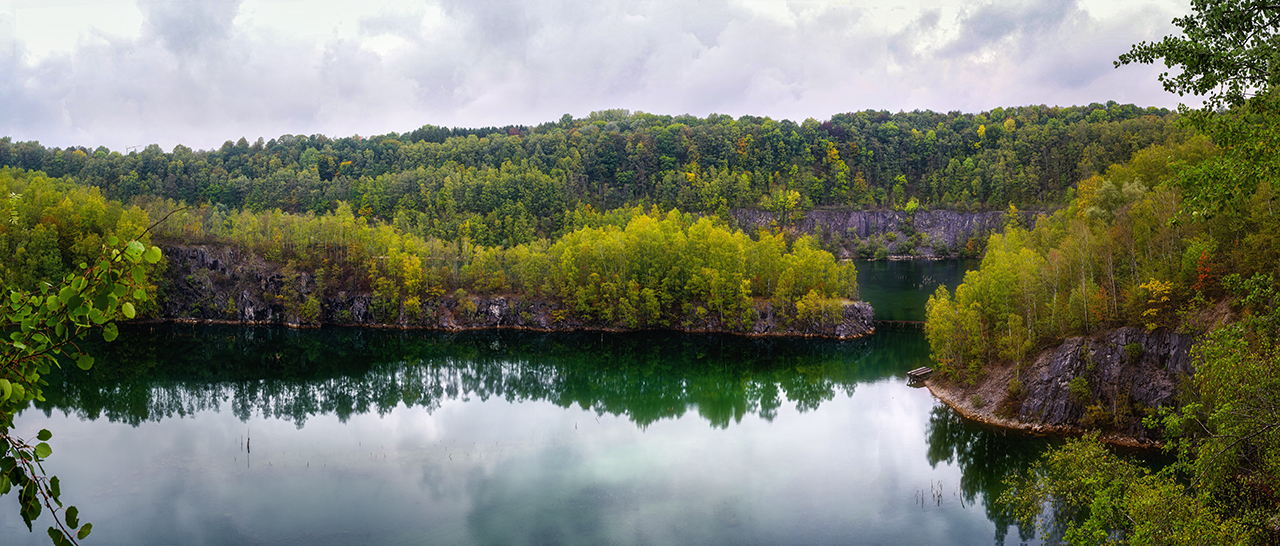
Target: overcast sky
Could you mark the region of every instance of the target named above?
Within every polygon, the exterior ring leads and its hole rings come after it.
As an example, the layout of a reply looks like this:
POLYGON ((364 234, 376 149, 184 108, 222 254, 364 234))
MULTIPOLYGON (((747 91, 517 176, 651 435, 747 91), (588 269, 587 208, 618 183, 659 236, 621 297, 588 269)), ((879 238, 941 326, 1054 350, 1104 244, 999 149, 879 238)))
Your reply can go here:
POLYGON ((979 112, 999 106, 1041 104, 1066 106, 1108 101, 1175 108, 1180 98, 1163 91, 1155 79, 1160 67, 1132 66, 1114 69, 1111 63, 1132 44, 1176 32, 1170 20, 1189 11, 1187 0, 888 0, 874 1, 798 0, 584 0, 366 0, 358 2, 293 0, 0 0, 0 135, 56 146, 123 147, 157 143, 167 150, 179 143, 203 150, 240 137, 272 139, 283 134, 368 135, 408 131, 426 124, 467 127, 538 123, 612 107, 662 114, 751 114, 798 121, 865 109, 979 112))

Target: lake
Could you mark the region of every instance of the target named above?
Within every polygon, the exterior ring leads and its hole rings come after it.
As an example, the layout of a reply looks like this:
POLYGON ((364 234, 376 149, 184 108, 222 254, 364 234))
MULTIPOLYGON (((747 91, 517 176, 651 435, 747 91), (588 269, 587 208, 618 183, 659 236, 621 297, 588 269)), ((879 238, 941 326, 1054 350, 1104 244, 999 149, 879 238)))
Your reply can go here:
MULTIPOLYGON (((303 331, 264 327, 163 325, 126 327, 118 341, 98 346, 95 369, 51 375, 44 402, 18 416, 16 432, 29 437, 43 427, 55 432, 46 469, 60 477, 64 502, 79 506, 82 519, 95 524, 87 544, 1011 544, 1035 540, 1003 517, 992 502, 1005 476, 1023 470, 1047 445, 1044 441, 967 425, 924 390, 906 385, 905 372, 929 362, 922 332, 887 329, 861 340, 762 339, 663 332, 548 334, 508 331, 447 333, 336 328, 303 331)), ((953 287, 966 265, 955 262, 860 263, 860 285, 881 320, 923 320, 923 301, 941 282, 953 287)), ((0 498, 0 529, 7 544, 46 544, 47 516, 28 534, 11 495, 0 498)))

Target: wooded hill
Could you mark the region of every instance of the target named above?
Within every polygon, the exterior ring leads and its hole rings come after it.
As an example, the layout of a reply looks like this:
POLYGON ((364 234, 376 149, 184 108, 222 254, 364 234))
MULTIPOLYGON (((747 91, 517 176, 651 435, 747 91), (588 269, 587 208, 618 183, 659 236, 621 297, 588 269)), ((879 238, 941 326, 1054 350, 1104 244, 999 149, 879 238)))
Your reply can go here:
POLYGON ((1168 110, 1110 103, 1076 107, 1025 106, 971 114, 961 113, 862 111, 802 122, 745 116, 673 116, 610 110, 533 126, 469 129, 424 126, 413 131, 368 137, 285 136, 251 143, 243 138, 215 150, 195 151, 181 144, 168 153, 154 145, 124 154, 101 147, 46 148, 37 143, 0 139, 0 165, 71 177, 125 203, 144 196, 258 211, 277 209, 287 213, 327 213, 346 201, 358 216, 387 220, 421 236, 452 240, 465 237, 478 244, 512 246, 571 230, 565 214, 587 205, 600 212, 638 204, 710 215, 741 207, 762 207, 786 216, 809 207, 904 208, 911 202, 934 208, 1003 209, 1011 202, 1024 209, 1068 201, 1071 185, 1153 144, 1182 140, 1185 135, 1168 110))

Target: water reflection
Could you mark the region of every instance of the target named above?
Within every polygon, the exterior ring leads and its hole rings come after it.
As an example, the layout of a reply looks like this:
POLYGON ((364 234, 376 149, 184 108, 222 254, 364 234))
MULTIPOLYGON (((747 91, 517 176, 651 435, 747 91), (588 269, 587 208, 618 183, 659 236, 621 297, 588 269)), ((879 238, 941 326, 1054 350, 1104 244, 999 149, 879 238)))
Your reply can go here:
POLYGON ((70 411, 84 419, 105 418, 133 424, 216 409, 225 401, 242 421, 255 414, 290 420, 300 428, 315 414, 334 414, 344 421, 354 414, 373 412, 383 415, 399 405, 434 410, 445 400, 500 398, 511 402, 545 400, 562 407, 577 406, 601 414, 620 415, 641 426, 693 412, 721 429, 752 414, 771 421, 782 404, 791 403, 801 412, 815 409, 838 393, 852 394, 858 383, 897 375, 928 360, 918 333, 890 332, 856 341, 754 339, 659 332, 620 335, 582 334, 538 334, 510 331, 450 334, 352 329, 296 330, 221 326, 165 325, 127 331, 123 341, 93 348, 100 354, 93 371, 50 375, 41 409, 70 411))
MULTIPOLYGON (((927 391, 906 386, 903 373, 927 362, 927 349, 919 332, 888 332, 855 342, 761 339, 657 333, 634 335, 546 335, 515 332, 438 333, 332 329, 314 331, 181 325, 132 330, 100 351, 95 370, 51 377, 46 403, 20 417, 20 426, 55 430, 54 471, 62 477, 64 491, 94 523, 97 543, 145 544, 184 543, 363 544, 678 544, 984 544, 1008 542, 1009 523, 990 505, 1004 475, 1022 466, 1038 446, 967 426, 935 403, 927 391), (916 503, 916 494, 936 483, 961 490, 936 505, 916 503)), ((41 543, 12 520, 14 512, 0 497, 0 531, 20 545, 41 543)))
MULTIPOLYGON (((992 505, 1007 474, 1024 469, 1044 443, 1002 435, 966 424, 922 390, 906 387, 904 373, 929 361, 921 332, 883 331, 868 339, 846 342, 665 333, 552 335, 505 331, 452 334, 330 328, 312 331, 197 325, 159 325, 124 329, 118 342, 91 348, 99 356, 93 371, 49 375, 45 403, 19 417, 19 426, 56 431, 52 469, 95 527, 94 543, 435 544, 981 544, 1017 542, 1000 510, 992 505), (949 495, 937 505, 915 502, 932 484, 945 484, 949 495)), ((953 287, 966 265, 953 262, 891 262, 859 266, 863 293, 884 320, 922 320, 924 302, 940 282, 953 287)), ((0 535, 24 545, 44 542, 12 519, 16 511, 0 496, 0 535)))
POLYGON ((1017 527, 1018 536, 1024 543, 1036 537, 1034 527, 1020 528, 1015 519, 1007 514, 997 500, 1006 488, 1004 481, 1007 477, 1023 472, 1042 454, 1049 444, 1046 440, 1020 434, 998 431, 964 420, 947 406, 937 406, 930 413, 928 428, 928 447, 927 456, 930 464, 955 463, 961 470, 960 492, 967 503, 974 503, 980 498, 986 510, 987 516, 996 526, 995 543, 1003 544, 1010 527, 1017 527))
POLYGON ((913 321, 925 321, 925 309, 928 298, 942 284, 953 290, 962 279, 965 272, 978 266, 978 260, 898 260, 886 261, 858 262, 857 267, 861 298, 873 306, 876 320, 913 321))

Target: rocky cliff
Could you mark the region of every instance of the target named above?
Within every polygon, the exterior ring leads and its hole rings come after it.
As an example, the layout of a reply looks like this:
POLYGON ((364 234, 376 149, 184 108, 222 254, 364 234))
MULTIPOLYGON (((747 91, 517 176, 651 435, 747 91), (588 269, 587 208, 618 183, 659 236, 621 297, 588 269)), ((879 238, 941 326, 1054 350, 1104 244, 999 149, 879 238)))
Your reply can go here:
MULTIPOLYGON (((602 330, 626 330, 621 325, 580 319, 561 301, 520 296, 443 296, 425 301, 412 308, 401 302, 381 302, 365 291, 322 292, 312 274, 292 271, 234 247, 162 245, 167 268, 159 299, 161 320, 225 322, 253 324, 283 324, 298 327, 315 327, 327 324, 451 330, 513 328, 549 331, 602 330)), ((694 332, 733 332, 751 335, 812 336, 846 339, 861 337, 874 332, 872 307, 864 302, 847 302, 839 320, 817 324, 786 320, 776 314, 768 302, 757 302, 757 318, 749 328, 723 324, 713 317, 700 317, 692 313, 670 329, 694 332)))
POLYGON ((1019 371, 1010 365, 988 369, 986 375, 974 385, 949 382, 941 378, 932 378, 926 382, 932 392, 966 417, 1000 426, 1037 432, 1073 432, 1096 428, 1105 432, 1104 438, 1115 443, 1139 446, 1156 444, 1160 440, 1159 433, 1142 427, 1142 419, 1157 408, 1175 405, 1175 397, 1179 383, 1194 373, 1189 351, 1196 338, 1164 328, 1149 332, 1142 328, 1123 327, 1088 337, 1069 338, 1057 347, 1043 352, 1025 369, 1019 371))
MULTIPOLYGON (((1007 221, 1007 212, 965 212, 945 210, 919 211, 913 214, 900 211, 864 211, 810 210, 793 225, 798 231, 820 236, 831 246, 837 249, 846 257, 858 257, 860 250, 867 258, 881 247, 887 255, 926 257, 945 257, 957 255, 972 239, 983 241, 988 234, 1002 231, 1007 221)), ((752 232, 759 228, 773 225, 777 218, 771 212, 753 209, 737 209, 732 214, 741 229, 752 232)), ((1023 226, 1033 226, 1036 213, 1020 212, 1020 220, 1023 226)))

